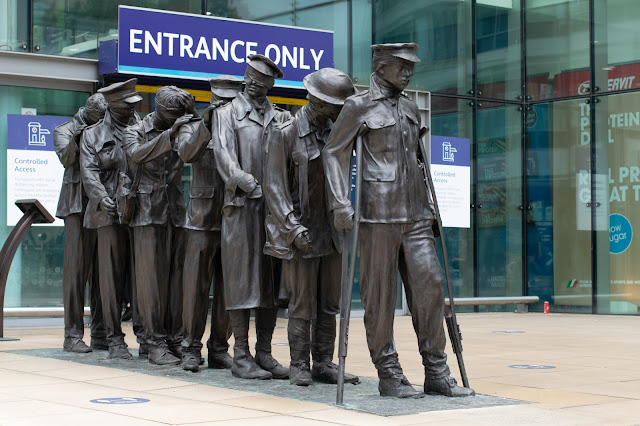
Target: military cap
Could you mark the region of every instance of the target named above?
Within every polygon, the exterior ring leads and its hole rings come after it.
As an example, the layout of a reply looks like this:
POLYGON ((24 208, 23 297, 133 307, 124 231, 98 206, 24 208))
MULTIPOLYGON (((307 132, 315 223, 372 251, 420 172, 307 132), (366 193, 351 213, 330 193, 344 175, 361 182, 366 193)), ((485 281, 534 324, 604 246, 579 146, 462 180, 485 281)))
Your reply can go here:
POLYGON ((323 101, 333 105, 343 105, 346 98, 355 94, 355 88, 350 78, 344 73, 334 68, 323 68, 304 77, 303 83, 309 94, 323 101))
POLYGON ((217 96, 224 98, 232 98, 236 96, 238 92, 242 90, 243 81, 235 77, 228 75, 220 75, 209 80, 211 88, 211 92, 217 96))
POLYGON ((418 45, 415 43, 389 43, 385 44, 376 44, 371 46, 375 54, 382 55, 386 54, 412 62, 421 62, 415 52, 418 48, 418 45))
POLYGON ((122 82, 115 83, 107 87, 99 89, 98 92, 102 94, 108 103, 115 101, 122 100, 128 103, 137 103, 143 99, 136 90, 137 78, 132 78, 132 79, 122 82))
POLYGON ((259 54, 256 54, 248 56, 248 65, 262 74, 272 78, 283 78, 284 74, 276 64, 266 56, 259 54))

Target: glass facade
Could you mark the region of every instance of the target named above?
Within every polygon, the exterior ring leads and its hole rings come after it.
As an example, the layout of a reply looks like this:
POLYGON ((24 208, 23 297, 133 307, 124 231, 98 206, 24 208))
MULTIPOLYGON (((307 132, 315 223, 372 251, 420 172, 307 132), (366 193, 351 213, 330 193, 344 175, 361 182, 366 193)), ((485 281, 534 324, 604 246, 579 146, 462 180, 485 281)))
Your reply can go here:
MULTIPOLYGON (((640 36, 634 29, 640 19, 640 3, 633 0, 421 0, 401 3, 388 0, 182 0, 178 1, 0 0, 0 8, 8 12, 0 17, 0 50, 90 58, 97 58, 98 43, 117 36, 117 4, 121 4, 334 31, 334 66, 350 74, 359 86, 367 86, 371 72, 371 44, 416 41, 422 62, 417 65, 409 90, 432 92, 432 135, 467 138, 471 146, 471 228, 446 228, 445 235, 456 297, 538 295, 542 301, 531 309, 541 311, 543 302, 549 302, 554 312, 637 314, 640 303, 640 268, 633 257, 640 252, 640 237, 632 235, 640 221, 640 145, 640 36)), ((59 305, 61 228, 38 226, 23 245, 44 269, 31 267, 24 250, 16 258, 7 293, 7 305, 59 305), (45 289, 49 282, 59 287, 53 293, 45 289)), ((89 93, 0 86, 0 143, 6 148, 6 113, 19 113, 22 106, 38 105, 38 114, 71 116, 89 93)), ((515 306, 479 306, 476 310, 513 310, 515 306)), ((152 93, 145 96, 145 111, 151 111, 152 93)))

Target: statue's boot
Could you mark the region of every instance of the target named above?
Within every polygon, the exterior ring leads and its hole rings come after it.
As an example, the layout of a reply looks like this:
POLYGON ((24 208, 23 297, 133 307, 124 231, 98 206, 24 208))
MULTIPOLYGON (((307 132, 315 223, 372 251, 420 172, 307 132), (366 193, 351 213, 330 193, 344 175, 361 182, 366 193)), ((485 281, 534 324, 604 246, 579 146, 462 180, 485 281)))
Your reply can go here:
POLYGON ((432 379, 426 378, 424 385, 424 393, 443 395, 449 397, 461 397, 474 396, 476 392, 472 389, 458 386, 456 380, 448 375, 444 377, 432 379))
POLYGON ((311 325, 311 321, 297 318, 289 318, 288 323, 288 338, 290 349, 290 355, 291 359, 289 377, 291 384, 302 386, 309 386, 313 382, 310 369, 310 362, 311 334, 310 329, 311 325))
POLYGON ((250 315, 250 310, 246 309, 242 310, 229 310, 230 320, 234 337, 234 353, 233 364, 231 367, 232 374, 236 377, 247 379, 271 379, 272 375, 269 371, 265 371, 259 366, 251 355, 249 350, 248 335, 250 315))
MULTIPOLYGON (((336 384, 338 380, 338 366, 332 362, 334 353, 336 333, 336 319, 334 315, 318 312, 318 316, 313 322, 313 339, 311 348, 313 360, 312 377, 314 381, 332 384, 336 384)), ((344 383, 359 384, 360 382, 358 376, 344 372, 344 383)))
POLYGON ((381 396, 392 396, 400 398, 409 398, 414 399, 423 398, 425 394, 415 389, 404 375, 400 374, 401 375, 394 375, 390 377, 380 378, 378 387, 381 396))
POLYGON ((275 379, 285 379, 289 378, 289 369, 283 366, 272 356, 271 349, 272 336, 274 331, 277 318, 278 308, 258 308, 256 311, 256 333, 257 337, 256 348, 256 362, 261 368, 271 373, 275 379))

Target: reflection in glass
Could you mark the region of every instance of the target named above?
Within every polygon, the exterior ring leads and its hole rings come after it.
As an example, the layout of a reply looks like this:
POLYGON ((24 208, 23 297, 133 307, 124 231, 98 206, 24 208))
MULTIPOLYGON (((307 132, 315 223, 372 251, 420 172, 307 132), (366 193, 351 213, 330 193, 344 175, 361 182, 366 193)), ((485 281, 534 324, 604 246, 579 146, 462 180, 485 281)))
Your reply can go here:
POLYGON ((483 97, 514 100, 521 95, 521 74, 520 11, 519 2, 512 2, 499 6, 477 3, 477 80, 478 95, 483 97))
MULTIPOLYGON (((522 295, 522 210, 518 209, 522 203, 521 136, 520 119, 521 113, 517 107, 484 102, 477 114, 477 165, 476 221, 478 228, 478 294, 482 297, 501 297, 522 295)), ((512 310, 507 305, 501 309, 512 310)))
POLYGON ((34 53, 91 58, 98 58, 97 50, 101 41, 117 39, 118 23, 118 5, 125 5, 167 10, 179 12, 201 14, 201 0, 127 0, 117 1, 109 0, 104 1, 94 0, 33 0, 33 44, 32 49, 34 53))
POLYGON ((457 1, 424 0, 419 2, 404 2, 400 8, 396 0, 373 0, 373 43, 391 43, 412 41, 418 43, 420 47, 417 53, 423 62, 417 64, 409 89, 423 90, 462 94, 472 89, 471 80, 471 28, 471 0, 457 1))
POLYGON ((586 82, 581 91, 589 85, 589 0, 526 0, 527 80, 527 95, 533 100, 537 100, 578 94, 569 90, 577 80, 579 88, 581 83, 586 82))
POLYGON ((640 3, 636 0, 619 0, 615 1, 595 0, 594 6, 595 56, 595 64, 596 86, 599 92, 633 89, 640 87, 640 34, 637 29, 638 21, 640 14, 640 3))
POLYGON ((601 189, 602 205, 595 208, 602 211, 605 216, 605 226, 600 226, 596 235, 597 259, 597 313, 628 314, 638 314, 640 305, 640 267, 637 262, 640 255, 640 237, 634 235, 640 228, 640 113, 638 109, 640 93, 602 97, 596 107, 596 167, 598 175, 602 176, 605 183, 601 189))
POLYGON ((527 186, 529 200, 527 214, 528 259, 527 257, 529 295, 539 295, 541 303, 548 300, 556 312, 591 312, 592 298, 591 245, 592 213, 590 203, 598 198, 591 198, 589 107, 582 99, 533 106, 531 117, 527 122, 526 160, 527 186))

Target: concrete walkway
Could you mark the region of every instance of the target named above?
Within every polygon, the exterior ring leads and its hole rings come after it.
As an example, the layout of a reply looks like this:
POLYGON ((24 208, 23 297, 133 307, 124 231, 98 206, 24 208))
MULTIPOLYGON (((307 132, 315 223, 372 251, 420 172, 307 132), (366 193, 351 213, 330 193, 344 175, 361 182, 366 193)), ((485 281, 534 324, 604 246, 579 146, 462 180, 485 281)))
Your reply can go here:
MULTIPOLYGON (((471 385, 480 394, 520 400, 521 404, 482 408, 456 409, 387 417, 338 408, 334 406, 229 389, 211 384, 196 384, 183 380, 55 359, 39 358, 11 352, 17 350, 62 348, 63 327, 14 327, 5 329, 5 337, 17 337, 20 341, 0 341, 0 425, 155 425, 176 424, 211 425, 284 425, 329 424, 355 425, 472 424, 503 425, 526 424, 564 425, 590 424, 640 425, 640 317, 548 314, 483 314, 458 314, 463 335, 464 357, 471 385), (117 397, 149 399, 149 403, 112 405, 90 402, 94 400, 117 397)), ((421 387, 424 377, 415 337, 409 316, 395 319, 396 343, 405 374, 416 386, 421 387)), ((377 377, 366 348, 362 318, 353 318, 351 325, 348 371, 364 377, 377 377)), ((286 320, 280 320, 274 336, 274 356, 284 363, 289 359, 286 341, 286 320)), ((127 341, 132 349, 137 348, 130 324, 126 322, 127 341)), ((449 366, 458 375, 454 355, 450 354, 449 366)))

